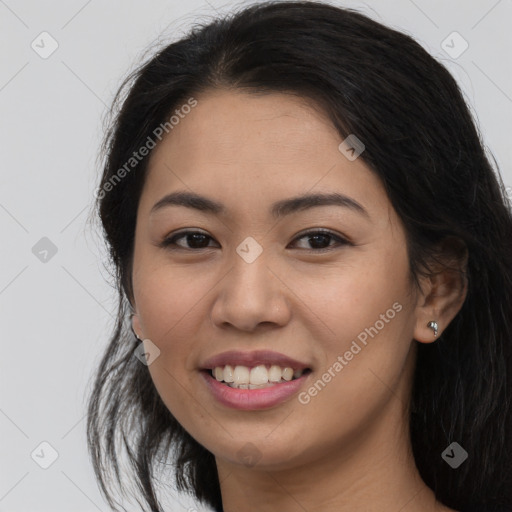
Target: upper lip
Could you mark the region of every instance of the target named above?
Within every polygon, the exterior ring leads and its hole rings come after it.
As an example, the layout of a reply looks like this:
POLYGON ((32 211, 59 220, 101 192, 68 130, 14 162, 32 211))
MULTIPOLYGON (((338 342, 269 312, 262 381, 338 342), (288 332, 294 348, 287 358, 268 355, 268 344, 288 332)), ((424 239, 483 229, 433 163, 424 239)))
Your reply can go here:
POLYGON ((246 352, 231 350, 215 355, 203 362, 202 369, 213 369, 216 367, 221 367, 229 364, 234 366, 239 365, 250 367, 261 365, 277 365, 283 367, 289 367, 295 370, 309 368, 308 365, 283 354, 266 350, 261 350, 246 352))

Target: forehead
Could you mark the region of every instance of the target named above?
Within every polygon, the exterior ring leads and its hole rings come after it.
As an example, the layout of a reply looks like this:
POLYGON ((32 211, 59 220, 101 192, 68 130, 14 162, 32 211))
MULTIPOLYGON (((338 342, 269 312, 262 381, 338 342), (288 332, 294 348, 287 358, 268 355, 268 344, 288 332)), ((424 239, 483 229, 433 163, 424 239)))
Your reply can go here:
POLYGON ((350 161, 339 151, 338 147, 342 139, 326 115, 316 104, 305 98, 281 93, 256 94, 230 90, 215 90, 195 97, 197 104, 188 114, 182 114, 178 124, 168 133, 152 152, 148 166, 148 173, 143 198, 149 195, 153 198, 175 189, 189 188, 195 192, 220 197, 228 195, 231 200, 252 197, 261 199, 272 196, 279 197, 314 191, 336 191, 358 195, 382 195, 383 189, 380 182, 361 159, 350 161))
POLYGON ((214 90, 197 97, 197 106, 190 110, 166 136, 161 144, 155 149, 153 157, 157 159, 159 153, 176 151, 179 147, 182 156, 189 158, 212 156, 220 160, 231 161, 249 154, 253 156, 264 146, 266 151, 259 151, 259 158, 278 162, 294 155, 310 153, 320 143, 324 148, 336 142, 338 134, 321 109, 307 99, 283 93, 248 93, 230 90, 214 90))

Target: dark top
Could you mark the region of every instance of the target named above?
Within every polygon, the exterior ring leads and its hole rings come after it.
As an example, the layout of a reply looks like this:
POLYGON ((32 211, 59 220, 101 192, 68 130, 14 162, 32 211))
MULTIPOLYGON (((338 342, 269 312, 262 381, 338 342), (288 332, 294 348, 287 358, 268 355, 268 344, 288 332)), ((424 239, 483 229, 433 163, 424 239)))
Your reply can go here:
POLYGON ((459 512, 512 512, 512 505, 509 507, 504 508, 496 507, 474 506, 469 507, 462 510, 459 512))

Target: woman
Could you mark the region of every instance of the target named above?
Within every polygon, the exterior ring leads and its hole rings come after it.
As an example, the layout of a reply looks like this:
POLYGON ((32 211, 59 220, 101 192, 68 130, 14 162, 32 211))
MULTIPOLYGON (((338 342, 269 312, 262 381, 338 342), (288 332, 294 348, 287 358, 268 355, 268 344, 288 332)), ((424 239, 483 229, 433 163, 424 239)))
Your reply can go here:
POLYGON ((261 3, 199 28, 159 52, 124 83, 115 103, 115 117, 104 144, 105 166, 97 196, 99 213, 116 273, 119 298, 117 325, 98 372, 89 405, 88 440, 97 476, 110 505, 115 507, 110 478, 121 485, 120 457, 126 454, 132 471, 127 477, 137 485, 149 510, 161 511, 158 483, 170 482, 173 470, 178 486, 217 511, 429 511, 510 510, 512 482, 511 443, 512 218, 502 182, 493 171, 460 90, 449 72, 410 38, 351 10, 310 2, 261 3))

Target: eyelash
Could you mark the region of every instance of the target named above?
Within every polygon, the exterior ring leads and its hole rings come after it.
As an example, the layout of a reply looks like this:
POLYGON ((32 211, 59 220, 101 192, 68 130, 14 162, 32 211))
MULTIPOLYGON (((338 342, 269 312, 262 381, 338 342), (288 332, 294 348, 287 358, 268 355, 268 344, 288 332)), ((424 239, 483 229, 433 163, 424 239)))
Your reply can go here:
MULTIPOLYGON (((329 246, 325 248, 317 249, 312 248, 308 249, 301 249, 304 250, 319 253, 327 252, 342 246, 349 245, 354 245, 346 239, 338 235, 331 231, 323 229, 317 229, 299 234, 292 242, 295 242, 303 238, 312 237, 315 235, 325 235, 337 240, 338 244, 337 246, 329 246)), ((187 236, 196 234, 203 235, 212 240, 214 239, 202 231, 196 231, 190 230, 180 232, 168 237, 161 242, 158 246, 171 250, 181 250, 198 252, 206 249, 210 249, 212 247, 190 248, 185 248, 177 245, 176 241, 187 236)))

